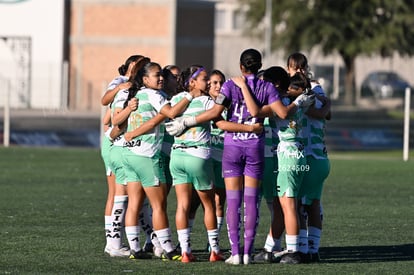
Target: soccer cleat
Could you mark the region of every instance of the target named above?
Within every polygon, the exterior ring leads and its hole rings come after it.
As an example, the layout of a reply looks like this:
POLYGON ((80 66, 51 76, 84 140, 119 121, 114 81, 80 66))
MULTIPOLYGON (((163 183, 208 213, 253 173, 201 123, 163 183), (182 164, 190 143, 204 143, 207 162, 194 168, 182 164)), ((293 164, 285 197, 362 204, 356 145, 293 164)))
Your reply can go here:
POLYGON ((211 262, 224 261, 225 259, 222 253, 220 252, 217 253, 213 251, 210 254, 209 261, 211 262))
POLYGON ((253 263, 251 256, 248 254, 244 254, 243 257, 243 264, 246 265, 253 263))
POLYGON ((105 254, 109 254, 110 250, 110 248, 107 244, 107 246, 105 246, 104 251, 105 254))
POLYGON ((237 265, 241 264, 241 256, 239 255, 231 255, 227 260, 226 258, 225 263, 228 264, 237 265))
POLYGON ((273 253, 271 252, 269 252, 263 249, 261 252, 254 256, 254 261, 258 263, 273 263, 274 261, 273 253))
POLYGON ((320 262, 320 257, 319 252, 315 252, 317 253, 312 253, 308 254, 310 255, 310 262, 320 262))
POLYGON ((195 262, 196 260, 196 259, 193 255, 192 253, 188 253, 184 252, 182 255, 181 262, 184 263, 195 262))
POLYGON ((310 263, 311 261, 311 255, 309 253, 305 253, 299 252, 299 254, 301 258, 301 263, 310 263))
POLYGON ((161 258, 163 253, 163 249, 160 247, 154 247, 154 248, 153 252, 155 257, 161 258))
POLYGON ((142 249, 144 252, 153 253, 154 247, 154 246, 150 241, 149 243, 145 243, 145 244, 142 249))
POLYGON ((173 251, 166 253, 168 252, 164 251, 161 257, 163 261, 181 261, 182 257, 182 255, 176 250, 171 250, 173 251))
POLYGON ((288 251, 286 250, 281 250, 283 251, 278 251, 272 252, 273 254, 273 262, 275 263, 279 263, 281 259, 284 255, 288 253, 288 251))
POLYGON ((150 254, 147 253, 142 250, 138 251, 131 250, 131 252, 129 258, 130 259, 136 260, 137 259, 150 259, 152 258, 150 254))
POLYGON ((106 246, 104 250, 104 253, 108 254, 111 257, 127 257, 130 255, 130 251, 128 247, 125 246, 120 248, 120 249, 113 248, 109 246, 106 246))
POLYGON ((284 255, 283 255, 280 261, 280 263, 285 264, 298 264, 302 263, 302 259, 300 253, 298 252, 290 252, 284 255))

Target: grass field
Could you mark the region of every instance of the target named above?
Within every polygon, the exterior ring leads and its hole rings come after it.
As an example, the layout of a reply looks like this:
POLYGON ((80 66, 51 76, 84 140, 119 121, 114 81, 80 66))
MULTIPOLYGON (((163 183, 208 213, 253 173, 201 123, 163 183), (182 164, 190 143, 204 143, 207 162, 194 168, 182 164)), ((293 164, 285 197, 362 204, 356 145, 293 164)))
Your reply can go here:
MULTIPOLYGON (((356 153, 331 153, 331 173, 326 183, 323 198, 325 222, 321 244, 321 263, 301 265, 261 264, 230 266, 223 263, 209 263, 205 252, 206 238, 199 212, 192 237, 192 247, 199 262, 187 264, 149 260, 134 261, 127 259, 111 258, 103 254, 104 243, 103 212, 106 195, 106 186, 103 164, 98 150, 89 149, 14 148, 0 148, 0 216, 1 220, 0 235, 0 274, 121 274, 125 273, 144 274, 350 274, 414 274, 414 155, 409 162, 402 162, 402 152, 356 153)), ((261 249, 267 233, 269 223, 268 210, 262 205, 261 220, 256 240, 256 249, 261 249)), ((173 222, 176 195, 172 192, 169 197, 169 214, 174 236, 176 232, 173 222)), ((229 246, 225 230, 221 230, 221 247, 228 250, 229 246)))

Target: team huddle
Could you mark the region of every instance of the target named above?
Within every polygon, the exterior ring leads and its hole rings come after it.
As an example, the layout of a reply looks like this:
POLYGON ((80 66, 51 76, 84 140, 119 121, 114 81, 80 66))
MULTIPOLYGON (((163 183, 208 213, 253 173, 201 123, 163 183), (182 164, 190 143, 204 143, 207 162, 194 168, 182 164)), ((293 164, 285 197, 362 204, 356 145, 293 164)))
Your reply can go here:
POLYGON ((197 261, 192 252, 190 236, 197 209, 201 204, 204 211, 204 223, 207 233, 209 257, 210 262, 224 261, 228 264, 236 265, 262 262, 295 264, 319 261, 319 247, 322 230, 322 207, 320 202, 324 182, 329 173, 330 166, 324 140, 325 121, 330 119, 330 102, 320 85, 312 80, 306 57, 300 53, 291 54, 287 61, 287 70, 276 65, 261 71, 262 59, 260 52, 254 49, 246 49, 240 56, 240 75, 227 80, 220 70, 207 71, 202 65, 193 65, 182 70, 173 64, 165 67, 141 55, 132 55, 118 70, 120 75, 112 81, 102 99, 102 104, 109 107, 104 119, 106 130, 102 140, 101 154, 105 164, 108 184, 108 195, 105 209, 106 253, 113 257, 128 257, 132 259, 145 259, 158 258, 186 263, 197 261), (266 201, 271 217, 271 225, 261 253, 255 253, 254 245, 259 219, 260 202, 266 201), (172 186, 176 189, 177 205, 175 216, 178 244, 174 246, 167 213, 167 197, 172 186), (231 255, 226 259, 219 245, 219 234, 223 225, 227 226, 231 255), (129 242, 123 246, 123 237, 129 242), (141 241, 141 231, 146 237, 141 241), (283 249, 282 238, 286 242, 283 249))

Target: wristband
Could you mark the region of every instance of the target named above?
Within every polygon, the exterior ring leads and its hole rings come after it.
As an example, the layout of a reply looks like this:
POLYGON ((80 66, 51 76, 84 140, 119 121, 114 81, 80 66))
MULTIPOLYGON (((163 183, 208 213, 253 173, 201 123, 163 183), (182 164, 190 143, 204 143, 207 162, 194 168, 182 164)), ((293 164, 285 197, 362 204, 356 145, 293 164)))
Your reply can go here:
POLYGON ((183 120, 183 122, 184 126, 189 127, 193 127, 193 126, 197 125, 196 118, 195 116, 191 116, 189 117, 185 117, 183 120))
POLYGON ((193 96, 189 93, 187 93, 184 97, 190 102, 193 100, 193 96))

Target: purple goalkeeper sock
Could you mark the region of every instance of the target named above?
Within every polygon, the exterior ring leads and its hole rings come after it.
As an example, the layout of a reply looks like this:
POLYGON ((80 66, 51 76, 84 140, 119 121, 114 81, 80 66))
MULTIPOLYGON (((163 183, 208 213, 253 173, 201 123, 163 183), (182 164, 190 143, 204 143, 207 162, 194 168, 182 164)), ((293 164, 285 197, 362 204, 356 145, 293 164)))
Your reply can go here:
POLYGON ((230 241, 232 255, 240 255, 240 238, 239 234, 240 228, 240 217, 242 197, 242 190, 226 190, 226 196, 227 204, 226 217, 228 232, 229 241, 230 241))
POLYGON ((245 187, 244 192, 244 203, 245 207, 244 212, 244 226, 245 230, 244 237, 244 254, 248 254, 250 255, 253 248, 256 231, 258 225, 259 219, 258 197, 259 189, 250 187, 245 187))

